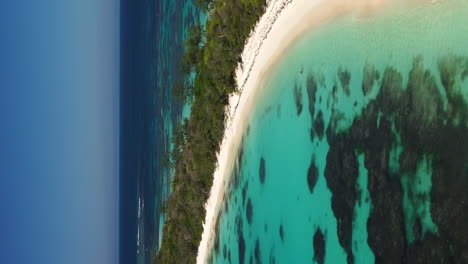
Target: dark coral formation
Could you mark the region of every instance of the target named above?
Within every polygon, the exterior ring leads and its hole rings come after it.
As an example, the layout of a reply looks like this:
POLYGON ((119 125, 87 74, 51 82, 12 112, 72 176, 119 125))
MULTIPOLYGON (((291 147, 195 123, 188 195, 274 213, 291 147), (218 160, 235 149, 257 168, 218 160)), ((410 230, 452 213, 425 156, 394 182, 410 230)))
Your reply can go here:
POLYGON ((373 65, 367 64, 364 66, 363 73, 364 73, 363 77, 362 90, 365 96, 371 92, 375 82, 376 81, 380 78, 380 75, 373 65))
MULTIPOLYGON (((453 255, 451 251, 451 245, 436 235, 431 233, 426 233, 423 239, 417 240, 413 243, 410 246, 406 251, 406 254, 401 262, 410 263, 465 263, 465 262, 453 255)), ((461 250, 463 251, 467 249, 461 250)))
POLYGON ((262 157, 261 156, 259 170, 259 175, 260 181, 263 185, 265 183, 266 171, 265 163, 265 159, 262 157))
POLYGON ((245 205, 247 195, 248 185, 248 180, 244 185, 242 189, 242 204, 245 205))
POLYGON ((323 264, 324 262, 326 250, 325 245, 325 239, 323 234, 321 230, 317 229, 313 237, 313 242, 314 256, 313 260, 317 263, 319 264, 323 264))
POLYGON ((323 113, 322 111, 318 111, 317 115, 313 120, 313 131, 315 131, 315 134, 321 139, 323 138, 325 126, 324 124, 323 113))
MULTIPOLYGON (((322 110, 318 112, 316 117, 314 119, 315 109, 316 93, 318 88, 317 77, 313 74, 309 74, 307 80, 307 91, 309 102, 309 113, 312 118, 311 141, 314 137, 316 135, 321 139, 324 133, 324 123, 322 110)), ((322 86, 324 86, 324 79, 323 75, 319 75, 318 79, 322 86)))
POLYGON ((282 223, 279 228, 279 234, 282 241, 284 241, 284 231, 282 223))
MULTIPOLYGON (((380 93, 379 93, 377 101, 384 103, 379 105, 381 110, 385 114, 389 115, 394 114, 398 115, 407 113, 402 112, 401 106, 401 102, 403 90, 402 76, 397 70, 392 67, 388 67, 384 72, 381 85, 380 93)), ((404 119, 404 116, 399 117, 404 119)))
POLYGON ((461 263, 468 263, 468 229, 466 223, 466 219, 468 219, 468 192, 466 191, 468 187, 468 129, 466 124, 468 123, 468 106, 459 91, 468 89, 459 83, 460 80, 464 80, 468 75, 468 58, 462 58, 453 56, 449 56, 439 62, 440 75, 442 80, 458 80, 458 82, 454 81, 442 81, 449 100, 447 110, 451 125, 442 126, 439 130, 435 131, 439 135, 433 144, 437 153, 436 158, 433 162, 432 189, 432 201, 431 212, 433 220, 437 225, 441 238, 450 243, 452 248, 454 259, 461 263))
POLYGON ((297 112, 297 116, 300 116, 301 112, 302 114, 303 105, 302 96, 303 98, 301 87, 297 82, 294 87, 294 99, 296 107, 297 112))
POLYGON ((250 197, 247 202, 246 209, 246 217, 249 224, 251 224, 253 215, 253 207, 250 197))
POLYGON ((310 192, 313 193, 316 183, 318 179, 318 169, 313 159, 312 160, 308 170, 307 177, 307 181, 310 192))
POLYGON ((328 139, 330 143, 330 148, 326 162, 325 175, 328 187, 333 194, 332 199, 332 208, 337 220, 337 226, 339 242, 348 254, 348 263, 353 263, 352 248, 351 239, 353 215, 356 197, 355 191, 356 181, 358 174, 358 164, 354 149, 355 149, 352 138, 349 134, 335 134, 329 133, 328 139))
POLYGON ((270 250, 269 259, 269 263, 272 264, 276 264, 276 260, 275 253, 276 252, 273 246, 272 248, 271 246, 270 250))
POLYGON ((270 257, 270 264, 276 264, 276 259, 272 254, 270 257))
POLYGON ((242 264, 245 262, 245 253, 246 247, 245 240, 243 234, 243 225, 242 218, 238 215, 236 218, 237 235, 238 243, 238 251, 239 263, 242 264))
POLYGON ((351 75, 349 71, 345 70, 343 70, 340 66, 337 72, 337 74, 339 79, 344 93, 348 96, 350 95, 350 86, 349 88, 350 83, 351 75))
POLYGON ((391 175, 388 165, 389 150, 390 152, 394 138, 391 128, 391 124, 385 119, 381 120, 379 126, 377 126, 378 111, 377 103, 373 102, 368 107, 362 117, 354 123, 351 129, 351 136, 356 145, 353 147, 363 149, 365 154, 365 165, 368 171, 368 187, 372 202, 372 210, 367 223, 368 233, 368 242, 375 255, 377 263, 400 263, 405 239, 404 225, 403 221, 402 196, 403 194, 399 178, 395 175, 391 175))
POLYGON ((261 264, 261 257, 260 242, 258 238, 257 237, 255 244, 254 254, 255 260, 257 264, 261 264))
MULTIPOLYGON (((368 188, 372 202, 372 210, 367 222, 368 234, 368 242, 374 254, 377 263, 468 263, 468 230, 466 223, 468 216, 468 109, 462 93, 464 88, 462 80, 468 76, 468 59, 454 56, 448 56, 440 59, 438 67, 440 76, 436 76, 426 69, 422 57, 416 57, 409 73, 407 86, 403 87, 403 75, 396 69, 389 67, 383 73, 379 96, 367 105, 360 117, 355 119, 350 129, 344 132, 335 132, 334 126, 340 118, 339 113, 333 112, 331 124, 326 131, 330 147, 325 172, 328 187, 333 193, 332 208, 337 220, 339 241, 348 254, 348 263, 352 263, 351 240, 354 202, 359 194, 355 187, 358 171, 356 152, 365 154, 365 166, 368 171, 368 188), (419 182, 415 177, 418 164, 427 156, 431 156, 432 187, 429 197, 419 192, 416 187, 419 182), (421 217, 429 217, 419 211, 430 201, 430 214, 438 232, 425 230, 421 217), (414 220, 407 229, 406 214, 414 214, 414 220), (411 205, 410 209, 402 207, 404 195, 411 205), (440 78, 443 87, 438 87, 437 78, 440 78), (408 240, 408 234, 412 234, 413 240, 408 240)), ((364 70, 363 90, 366 95, 380 75, 370 66, 366 66, 364 70)))
POLYGON ((311 116, 312 117, 313 117, 315 112, 315 108, 316 92, 318 87, 316 77, 312 74, 310 74, 307 79, 306 85, 309 102, 309 112, 311 116))

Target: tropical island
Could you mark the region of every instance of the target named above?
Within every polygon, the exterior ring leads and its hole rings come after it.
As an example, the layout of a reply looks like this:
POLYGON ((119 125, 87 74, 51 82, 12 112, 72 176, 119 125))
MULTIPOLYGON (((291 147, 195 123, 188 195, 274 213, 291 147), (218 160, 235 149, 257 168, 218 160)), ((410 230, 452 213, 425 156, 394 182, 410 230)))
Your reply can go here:
POLYGON ((225 126, 225 108, 230 94, 236 91, 237 85, 235 78, 235 70, 240 61, 245 42, 259 18, 264 12, 266 1, 262 0, 213 0, 200 0, 195 3, 201 8, 210 12, 205 31, 201 26, 195 26, 190 30, 181 67, 187 77, 183 84, 174 85, 175 93, 178 97, 192 102, 191 116, 176 127, 173 137, 174 147, 170 155, 170 162, 175 172, 172 185, 172 192, 166 204, 166 221, 163 231, 163 237, 161 247, 155 263, 195 263, 203 229, 203 222, 205 218, 205 204, 208 199, 213 180, 213 173, 216 167, 217 157, 225 126), (195 77, 192 81, 189 76, 191 72, 195 72, 195 77))
MULTIPOLYGON (((278 16, 288 5, 295 4, 279 23, 284 27, 277 31, 271 42, 281 41, 277 48, 267 50, 274 59, 263 64, 270 65, 281 56, 278 56, 306 30, 329 18, 357 7, 373 5, 375 1, 358 1, 354 4, 334 0, 328 5, 317 5, 320 1, 313 2, 284 0, 267 1, 263 0, 197 0, 195 5, 209 13, 205 29, 198 25, 190 28, 181 65, 181 69, 186 77, 184 81, 176 82, 173 86, 174 97, 185 102, 191 102, 191 116, 176 126, 172 139, 174 146, 166 162, 175 170, 172 186, 172 193, 166 203, 165 208, 167 217, 163 232, 162 244, 156 260, 157 263, 195 263, 201 239, 206 213, 205 209, 213 183, 213 174, 217 167, 221 141, 225 133, 227 114, 235 112, 232 108, 228 110, 231 95, 238 93, 239 83, 245 85, 256 57, 249 54, 245 57, 250 61, 243 61, 243 52, 247 41, 251 35, 250 53, 257 54, 263 40, 270 31, 278 16), (269 6, 269 14, 264 16, 265 20, 258 30, 257 35, 252 37, 254 28, 269 6), (250 68, 239 74, 238 67, 248 63, 250 68), (301 25, 302 20, 307 21, 301 25), (194 72, 196 77, 191 77, 194 72)), ((229 169, 224 168, 222 173, 229 174, 229 169)), ((229 151, 236 151, 235 147, 229 146, 229 151)), ((257 86, 257 79, 249 86, 257 86)), ((210 225, 214 225, 216 220, 212 219, 210 225)), ((223 188, 217 185, 217 189, 223 188)))
POLYGON ((468 185, 468 159, 466 78, 468 66, 464 47, 456 44, 468 41, 460 37, 468 34, 462 26, 468 13, 468 5, 456 0, 438 5, 424 1, 407 2, 395 0, 319 1, 297 0, 243 1, 214 1, 197 3, 211 14, 205 28, 198 26, 191 28, 181 68, 188 78, 173 87, 175 96, 192 104, 191 116, 176 127, 173 138, 174 148, 167 161, 175 172, 171 196, 167 202, 167 218, 157 263, 247 263, 261 262, 280 263, 293 259, 321 263, 444 263, 448 261, 468 259, 465 238, 468 230, 462 226, 468 199, 463 189, 468 185), (265 85, 276 97, 262 105, 261 91, 265 85), (248 140, 262 140, 263 136, 268 139, 244 152, 248 140), (324 25, 314 32, 302 43, 304 34, 324 25), (287 127, 297 127, 288 133, 282 119, 288 119, 287 127), (331 246, 335 251, 332 255, 326 252, 331 246), (421 47, 421 38, 430 44, 421 47), (291 245, 296 255, 291 257, 291 245), (292 180, 283 180, 292 174, 292 180), (455 29, 446 34, 448 27, 455 29), (458 208, 453 215, 451 208, 458 208))

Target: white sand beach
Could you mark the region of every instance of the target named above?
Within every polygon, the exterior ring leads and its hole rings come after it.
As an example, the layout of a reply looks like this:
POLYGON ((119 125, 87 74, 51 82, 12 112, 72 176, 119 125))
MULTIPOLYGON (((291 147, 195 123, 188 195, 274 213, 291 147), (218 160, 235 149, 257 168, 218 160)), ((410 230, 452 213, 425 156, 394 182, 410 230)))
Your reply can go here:
POLYGON ((287 49, 301 37, 306 32, 338 16, 352 12, 358 15, 365 15, 369 12, 380 9, 390 1, 394 4, 395 0, 269 0, 265 14, 261 18, 248 40, 242 54, 242 64, 238 68, 236 74, 239 92, 231 96, 226 112, 227 116, 225 133, 218 156, 218 164, 213 176, 213 185, 206 205, 206 215, 202 237, 197 256, 197 264, 207 263, 214 240, 217 217, 225 196, 225 192, 234 164, 243 133, 247 125, 262 84, 268 74, 287 49))

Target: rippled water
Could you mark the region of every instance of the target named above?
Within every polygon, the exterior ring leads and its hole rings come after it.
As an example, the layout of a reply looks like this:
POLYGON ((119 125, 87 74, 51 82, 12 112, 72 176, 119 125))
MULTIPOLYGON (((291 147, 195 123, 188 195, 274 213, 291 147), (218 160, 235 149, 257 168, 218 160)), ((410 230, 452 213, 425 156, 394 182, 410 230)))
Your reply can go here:
POLYGON ((171 172, 163 162, 165 153, 171 148, 171 138, 173 125, 188 114, 190 106, 181 104, 173 98, 171 88, 174 80, 183 78, 178 68, 183 52, 183 42, 187 38, 189 26, 198 23, 205 23, 205 15, 195 7, 192 0, 137 1, 123 0, 121 4, 121 33, 122 37, 121 64, 121 137, 120 141, 121 151, 120 174, 120 259, 122 263, 152 263, 160 246, 164 221, 164 213, 161 209, 170 192, 171 172))
POLYGON ((414 263, 438 263, 451 260, 457 262, 468 261, 467 242, 468 229, 464 223, 468 213, 468 119, 468 2, 455 0, 429 5, 390 9, 376 16, 346 16, 312 31, 289 50, 264 86, 244 138, 228 192, 228 198, 219 220, 217 237, 212 255, 213 263, 414 263))

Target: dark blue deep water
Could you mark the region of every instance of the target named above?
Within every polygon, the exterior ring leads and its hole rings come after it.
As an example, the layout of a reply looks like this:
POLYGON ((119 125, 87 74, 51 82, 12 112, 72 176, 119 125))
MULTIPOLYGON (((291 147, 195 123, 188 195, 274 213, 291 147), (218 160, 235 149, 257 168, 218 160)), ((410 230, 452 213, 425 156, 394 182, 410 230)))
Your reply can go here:
POLYGON ((152 263, 159 247, 160 231, 162 225, 161 204, 169 192, 167 181, 170 173, 161 165, 164 154, 170 146, 170 137, 173 126, 181 117, 184 106, 174 102, 171 92, 171 85, 173 80, 181 77, 178 71, 179 61, 183 51, 183 40, 187 33, 188 26, 200 22, 200 12, 193 7, 191 0, 163 0, 159 1, 133 0, 121 0, 121 75, 120 144, 120 218, 119 237, 120 263, 152 263))

